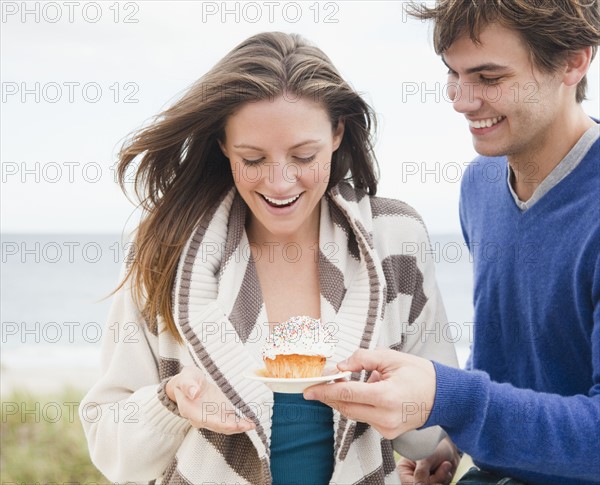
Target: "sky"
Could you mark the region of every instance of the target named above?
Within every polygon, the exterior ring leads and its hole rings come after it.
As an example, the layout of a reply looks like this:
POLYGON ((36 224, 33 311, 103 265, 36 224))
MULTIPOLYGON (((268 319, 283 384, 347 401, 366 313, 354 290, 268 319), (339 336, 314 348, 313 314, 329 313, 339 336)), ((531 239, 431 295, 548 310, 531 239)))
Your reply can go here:
MULTIPOLYGON (((466 165, 475 156, 465 118, 453 110, 445 92, 446 69, 432 48, 430 25, 407 17, 400 1, 302 2, 169 2, 163 1, 111 2, 1 2, 0 65, 2 91, 0 145, 2 168, 0 230, 4 233, 125 233, 136 227, 140 215, 115 182, 116 153, 127 136, 176 100, 193 83, 242 40, 260 31, 298 32, 324 50, 347 81, 376 109, 379 125, 376 147, 381 176, 378 195, 400 199, 412 205, 422 216, 431 234, 459 233, 458 206, 459 182, 466 165)), ((584 108, 591 116, 599 117, 599 64, 596 58, 588 74, 589 92, 584 108)))

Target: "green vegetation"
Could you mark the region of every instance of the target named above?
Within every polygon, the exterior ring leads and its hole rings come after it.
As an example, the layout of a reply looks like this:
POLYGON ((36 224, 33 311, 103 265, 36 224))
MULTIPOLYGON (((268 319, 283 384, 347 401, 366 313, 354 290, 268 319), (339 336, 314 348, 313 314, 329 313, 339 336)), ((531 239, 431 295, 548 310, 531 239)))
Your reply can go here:
MULTIPOLYGON (((78 407, 83 394, 79 391, 69 389, 55 396, 40 397, 18 391, 7 398, 2 398, 0 417, 0 480, 3 485, 82 484, 106 484, 110 482, 91 463, 88 453, 87 445, 78 415, 78 407)), ((465 455, 455 479, 465 473, 472 462, 465 455)))
POLYGON ((103 484, 110 483, 91 463, 88 453, 87 445, 78 415, 79 402, 83 396, 80 391, 66 390, 58 395, 40 397, 18 391, 7 397, 2 397, 0 417, 0 477, 3 484, 14 483, 20 485, 55 483, 103 484))

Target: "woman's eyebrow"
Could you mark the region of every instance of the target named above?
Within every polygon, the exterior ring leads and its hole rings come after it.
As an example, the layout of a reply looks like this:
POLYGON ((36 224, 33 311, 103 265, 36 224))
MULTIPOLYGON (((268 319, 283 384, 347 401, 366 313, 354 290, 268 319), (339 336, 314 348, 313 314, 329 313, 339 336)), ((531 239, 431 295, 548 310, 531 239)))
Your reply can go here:
MULTIPOLYGON (((299 143, 291 147, 291 149, 294 149, 307 144, 317 143, 321 142, 321 139, 316 139, 312 140, 307 140, 299 143)), ((247 144, 237 144, 239 145, 234 145, 234 148, 244 148, 256 150, 260 151, 263 149, 261 148, 247 144)))

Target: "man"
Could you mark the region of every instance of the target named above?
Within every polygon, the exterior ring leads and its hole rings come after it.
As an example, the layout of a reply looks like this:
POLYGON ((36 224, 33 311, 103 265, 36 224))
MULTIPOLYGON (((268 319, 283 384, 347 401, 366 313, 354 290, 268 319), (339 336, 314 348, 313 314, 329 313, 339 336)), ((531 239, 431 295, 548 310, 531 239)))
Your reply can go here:
MULTIPOLYGON (((304 397, 322 400, 352 419, 369 423, 389 439, 412 429, 440 424, 460 450, 470 454, 481 471, 473 469, 459 483, 600 484, 600 146, 598 121, 586 116, 580 104, 585 96, 587 71, 600 42, 599 0, 506 0, 473 1, 439 0, 434 8, 414 7, 413 16, 435 21, 434 46, 449 70, 448 88, 455 110, 466 117, 478 157, 463 176, 460 205, 462 232, 473 256, 475 284, 475 332, 467 370, 460 370, 396 351, 359 351, 338 367, 343 370, 372 371, 368 382, 339 383, 308 388, 304 397)), ((412 466, 414 483, 448 483, 457 461, 451 443, 444 439, 433 456, 412 466)))

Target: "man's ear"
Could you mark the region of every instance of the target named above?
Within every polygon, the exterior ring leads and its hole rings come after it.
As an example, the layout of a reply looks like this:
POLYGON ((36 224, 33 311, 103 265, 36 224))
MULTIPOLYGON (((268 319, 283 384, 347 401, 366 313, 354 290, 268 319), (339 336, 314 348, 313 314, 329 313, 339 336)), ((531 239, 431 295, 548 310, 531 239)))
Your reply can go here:
POLYGON ((333 139, 333 151, 337 150, 339 147, 343 138, 345 127, 345 122, 341 117, 338 121, 338 124, 334 132, 333 139))
POLYGON ((563 76, 563 83, 568 86, 576 86, 586 74, 590 65, 592 57, 592 46, 587 47, 575 50, 569 53, 566 60, 567 62, 563 76))

